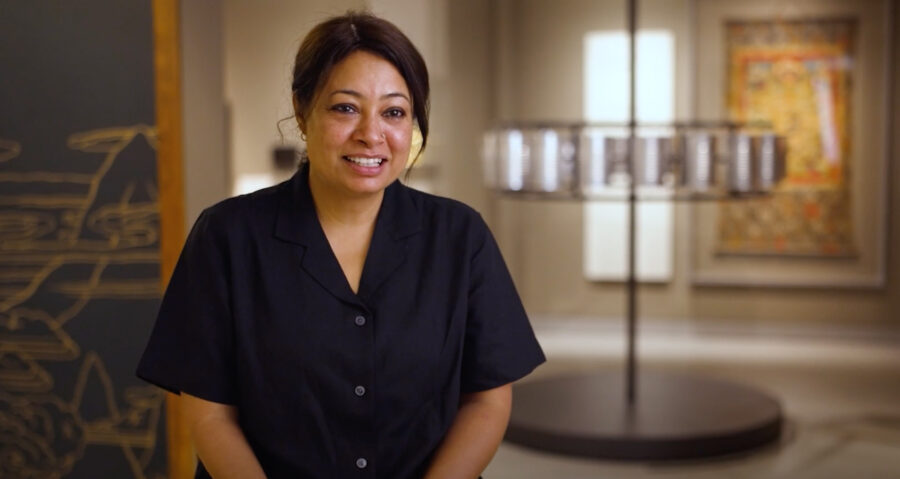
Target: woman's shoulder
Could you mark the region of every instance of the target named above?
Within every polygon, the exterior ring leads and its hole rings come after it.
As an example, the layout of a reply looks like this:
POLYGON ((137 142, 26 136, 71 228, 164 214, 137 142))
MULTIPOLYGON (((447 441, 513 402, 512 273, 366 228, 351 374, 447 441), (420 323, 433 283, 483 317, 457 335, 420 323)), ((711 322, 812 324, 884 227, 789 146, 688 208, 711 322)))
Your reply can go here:
POLYGON ((235 196, 224 199, 210 206, 203 210, 197 220, 197 224, 225 233, 244 231, 248 231, 248 227, 264 223, 273 219, 276 214, 280 197, 283 192, 290 187, 290 180, 250 193, 235 196))
POLYGON ((426 218, 434 218, 445 221, 449 220, 455 222, 471 223, 477 225, 483 225, 484 222, 480 213, 475 209, 462 201, 425 192, 407 186, 406 189, 426 218))
POLYGON ((490 233, 488 227, 481 214, 475 209, 462 201, 425 192, 411 188, 406 188, 422 217, 422 224, 426 231, 443 238, 453 238, 454 242, 462 242, 476 245, 482 243, 490 233))

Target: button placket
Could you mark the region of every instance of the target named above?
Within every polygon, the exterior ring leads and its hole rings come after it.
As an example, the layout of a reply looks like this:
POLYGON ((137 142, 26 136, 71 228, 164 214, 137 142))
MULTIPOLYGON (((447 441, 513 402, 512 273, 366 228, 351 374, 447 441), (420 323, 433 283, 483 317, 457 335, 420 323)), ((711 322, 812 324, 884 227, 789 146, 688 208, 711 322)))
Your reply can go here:
MULTIPOLYGON (((373 353, 370 349, 374 347, 374 332, 368 322, 372 319, 371 313, 364 312, 361 308, 350 312, 349 318, 355 326, 360 328, 359 332, 353 337, 362 342, 362 347, 368 360, 358 363, 362 368, 353 374, 358 382, 351 385, 355 398, 351 407, 361 418, 360 426, 372 419, 371 410, 374 406, 368 399, 369 391, 367 385, 372 378, 372 369, 374 365, 369 358, 373 358, 373 353)), ((363 439, 364 434, 358 437, 357 454, 362 454, 354 460, 355 470, 367 475, 374 473, 374 469, 369 467, 368 461, 370 444, 368 440, 363 439)))

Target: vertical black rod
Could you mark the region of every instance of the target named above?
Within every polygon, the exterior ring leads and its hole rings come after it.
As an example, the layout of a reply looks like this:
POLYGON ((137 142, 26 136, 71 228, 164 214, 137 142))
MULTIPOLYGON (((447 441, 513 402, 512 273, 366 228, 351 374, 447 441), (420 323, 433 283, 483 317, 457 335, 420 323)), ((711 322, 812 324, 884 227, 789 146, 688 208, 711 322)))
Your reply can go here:
POLYGON ((630 85, 629 138, 627 150, 627 162, 630 174, 628 201, 628 229, 627 246, 628 250, 627 293, 627 351, 626 386, 627 404, 632 407, 636 404, 636 378, 637 374, 636 351, 637 293, 636 268, 636 201, 637 173, 635 164, 636 122, 636 34, 637 0, 628 0, 627 16, 629 37, 629 51, 630 85))

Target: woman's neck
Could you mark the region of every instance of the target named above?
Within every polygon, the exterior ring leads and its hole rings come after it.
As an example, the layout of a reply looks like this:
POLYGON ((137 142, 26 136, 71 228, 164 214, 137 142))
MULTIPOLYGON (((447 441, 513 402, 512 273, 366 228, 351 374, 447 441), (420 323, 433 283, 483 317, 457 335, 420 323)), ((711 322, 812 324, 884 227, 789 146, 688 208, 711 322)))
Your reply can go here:
POLYGON ((310 175, 309 185, 318 218, 323 227, 354 228, 365 228, 374 225, 385 192, 382 191, 368 195, 344 195, 333 189, 324 187, 310 175))
POLYGON ((385 192, 379 191, 370 195, 348 195, 317 181, 311 173, 309 184, 319 222, 351 290, 355 293, 358 291, 364 266, 374 231, 376 220, 385 192))

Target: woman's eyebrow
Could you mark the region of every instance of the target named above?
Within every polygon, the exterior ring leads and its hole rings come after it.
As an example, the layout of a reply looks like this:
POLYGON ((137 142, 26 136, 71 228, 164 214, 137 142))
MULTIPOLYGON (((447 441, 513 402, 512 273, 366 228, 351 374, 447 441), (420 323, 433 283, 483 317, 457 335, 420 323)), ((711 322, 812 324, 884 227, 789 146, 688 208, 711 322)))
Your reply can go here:
POLYGON ((399 97, 404 99, 408 102, 411 103, 411 101, 407 95, 400 92, 393 92, 382 96, 382 99, 387 98, 395 97, 399 97))
MULTIPOLYGON (((338 94, 344 94, 352 96, 357 98, 361 98, 364 96, 362 94, 354 90, 346 89, 341 89, 331 92, 330 96, 338 94)), ((395 97, 399 97, 404 99, 411 104, 411 101, 407 95, 403 93, 399 92, 391 92, 381 96, 382 100, 383 99, 395 97)))
POLYGON ((329 96, 333 96, 339 94, 345 94, 356 97, 362 97, 362 94, 354 90, 344 89, 340 89, 332 92, 331 92, 329 96))

